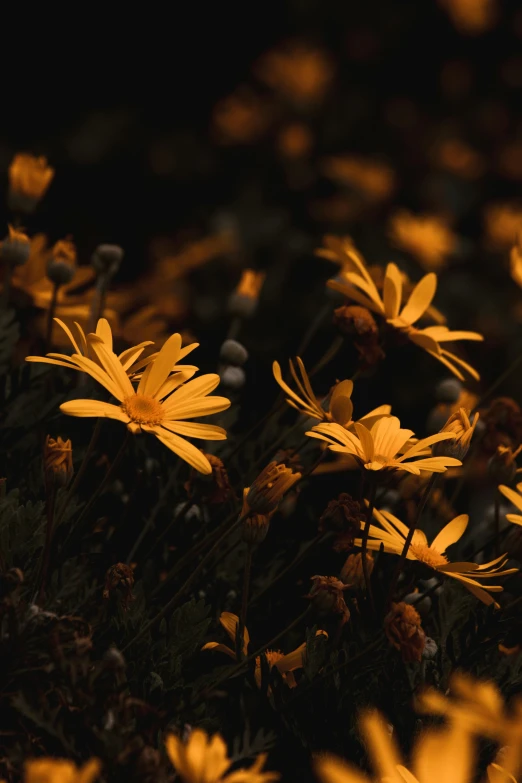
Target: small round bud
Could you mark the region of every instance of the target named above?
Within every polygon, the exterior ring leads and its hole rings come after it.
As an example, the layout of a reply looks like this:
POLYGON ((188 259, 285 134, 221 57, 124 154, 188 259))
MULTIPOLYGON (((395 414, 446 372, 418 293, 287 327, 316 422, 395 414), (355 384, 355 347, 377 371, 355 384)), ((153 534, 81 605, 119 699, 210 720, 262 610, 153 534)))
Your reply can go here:
POLYGON ((228 364, 236 366, 242 366, 248 359, 248 353, 245 347, 240 343, 232 339, 228 339, 223 342, 220 351, 220 358, 228 364))
POLYGON ((46 482, 49 486, 64 487, 68 484, 73 475, 72 446, 70 440, 63 441, 61 437, 54 439, 47 435, 44 447, 44 453, 43 457, 45 478, 46 482))
POLYGON ((228 311, 230 315, 247 319, 251 317, 257 308, 257 300, 246 296, 236 292, 233 292, 228 301, 228 311))
POLYGON ((438 646, 435 640, 430 637, 426 637, 424 651, 423 649, 422 658, 426 660, 433 660, 436 656, 438 652, 438 646))
POLYGON ((221 379, 224 386, 234 390, 240 390, 245 384, 246 377, 244 372, 241 367, 227 366, 219 372, 221 379))
POLYGON ((47 263, 46 274, 49 280, 56 285, 59 286, 68 284, 74 276, 75 272, 74 268, 65 262, 51 258, 47 263))
POLYGON ((102 244, 97 247, 92 256, 91 263, 95 270, 100 274, 106 275, 110 277, 114 276, 118 270, 124 255, 124 251, 120 246, 111 244, 102 244))
POLYGON ((450 378, 442 380, 438 383, 435 389, 436 398, 439 402, 452 403, 457 402, 462 391, 462 384, 457 378, 450 378))
POLYGON ((24 265, 27 261, 30 255, 31 247, 31 243, 28 237, 21 230, 17 230, 10 226, 8 226, 9 236, 0 243, 0 259, 9 266, 14 267, 24 265))

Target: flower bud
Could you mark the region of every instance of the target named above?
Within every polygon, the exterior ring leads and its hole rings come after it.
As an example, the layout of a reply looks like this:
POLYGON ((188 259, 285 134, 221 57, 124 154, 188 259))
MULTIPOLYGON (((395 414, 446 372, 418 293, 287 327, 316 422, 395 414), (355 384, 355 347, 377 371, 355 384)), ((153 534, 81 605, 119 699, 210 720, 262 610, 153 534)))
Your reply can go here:
POLYGON ((72 447, 70 439, 64 442, 60 436, 56 440, 47 435, 44 448, 44 469, 46 482, 49 486, 64 487, 68 484, 73 475, 72 447))
POLYGON ((220 357, 222 361, 235 366, 242 366, 248 359, 248 353, 245 347, 237 341, 232 339, 228 339, 223 342, 220 351, 220 357))
POLYGON ((242 534, 242 540, 251 545, 256 545, 260 543, 265 539, 269 529, 270 523, 270 515, 251 514, 243 521, 242 534))
POLYGON ((344 598, 344 593, 349 587, 335 577, 330 577, 317 575, 312 577, 313 586, 310 592, 306 597, 311 599, 314 607, 319 614, 336 614, 340 616, 342 626, 350 619, 350 613, 344 598))
POLYGON ((256 310, 260 292, 266 276, 264 272, 256 272, 255 270, 245 269, 235 290, 229 299, 228 308, 230 314, 236 316, 247 318, 251 317, 256 310))
POLYGON ((64 285, 71 281, 76 271, 76 250, 72 241, 66 239, 56 242, 52 250, 52 254, 48 261, 46 273, 49 280, 57 286, 64 285))
POLYGON ((458 412, 452 414, 440 431, 454 433, 454 439, 439 442, 434 444, 432 451, 434 456, 442 456, 453 457, 462 461, 467 454, 475 428, 479 418, 478 411, 473 418, 473 424, 470 424, 469 413, 464 408, 460 408, 458 412))
POLYGON ((91 260, 92 265, 98 274, 105 275, 111 278, 115 275, 119 268, 124 255, 124 251, 120 246, 112 244, 100 244, 93 253, 91 260))
MULTIPOLYGON (((341 571, 340 576, 343 583, 348 586, 353 587, 358 590, 363 590, 366 586, 362 563, 362 553, 350 554, 344 564, 341 571)), ((370 552, 366 554, 366 562, 368 575, 371 576, 374 566, 374 559, 370 552)))
POLYGON ((426 643, 426 636, 422 628, 420 616, 413 606, 401 602, 392 604, 391 610, 384 620, 384 630, 389 641, 395 648, 401 652, 402 658, 405 663, 420 662, 426 643))
POLYGON ((463 388, 461 382, 455 378, 447 378, 438 383, 435 389, 435 394, 438 401, 445 403, 454 403, 458 400, 463 388))
POLYGON ((243 513, 247 510, 260 514, 269 514, 275 512, 281 500, 285 494, 302 476, 299 472, 294 473, 291 469, 282 464, 271 462, 261 472, 244 494, 243 513))
POLYGON ((103 594, 103 599, 109 599, 116 589, 121 595, 121 600, 122 606, 125 611, 128 609, 130 603, 135 600, 132 591, 134 584, 134 575, 132 566, 122 563, 117 563, 109 568, 106 573, 105 584, 103 594))
POLYGON ((226 366, 225 368, 221 369, 219 373, 223 386, 233 390, 240 390, 245 384, 246 377, 242 367, 226 366))
POLYGON ((9 236, 0 243, 0 259, 6 264, 11 267, 21 266, 25 264, 29 258, 31 250, 31 242, 25 233, 21 229, 16 229, 8 225, 9 236))
POLYGON ((522 449, 522 444, 514 451, 507 446, 499 445, 495 453, 490 459, 488 463, 488 474, 495 483, 499 484, 508 484, 512 482, 515 477, 517 470, 516 458, 522 449))
POLYGON ((30 154, 18 153, 13 159, 8 170, 9 180, 8 203, 11 211, 29 213, 33 212, 36 206, 47 190, 54 176, 54 169, 48 165, 45 157, 36 157, 30 154))

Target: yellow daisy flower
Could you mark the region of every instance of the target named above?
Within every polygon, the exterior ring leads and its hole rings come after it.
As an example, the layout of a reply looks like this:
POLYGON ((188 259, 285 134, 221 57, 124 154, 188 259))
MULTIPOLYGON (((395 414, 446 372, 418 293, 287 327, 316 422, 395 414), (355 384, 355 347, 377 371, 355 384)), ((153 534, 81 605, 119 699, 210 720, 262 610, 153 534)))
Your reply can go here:
POLYGON ((446 326, 438 325, 419 329, 413 325, 426 314, 433 300, 437 286, 437 276, 433 273, 427 274, 417 283, 403 307, 403 278, 399 269, 394 263, 389 263, 386 268, 382 298, 359 253, 355 252, 351 240, 340 240, 336 238, 326 237, 326 250, 318 251, 321 256, 339 261, 339 255, 343 260, 343 268, 339 279, 329 280, 327 286, 340 292, 350 299, 383 317, 389 325, 406 335, 412 342, 422 348, 452 371, 461 380, 465 380, 461 370, 465 370, 477 381, 480 377, 476 370, 458 356, 441 347, 442 343, 462 340, 483 341, 483 336, 475 332, 449 330, 446 326))
MULTIPOLYGON (((518 572, 516 568, 502 570, 508 560, 505 554, 488 563, 480 565, 470 562, 450 562, 444 553, 449 546, 459 541, 468 526, 468 515, 463 514, 456 517, 445 526, 429 545, 424 531, 416 529, 406 556, 408 560, 420 562, 439 573, 453 578, 460 582, 476 597, 487 605, 495 603, 489 592, 500 592, 504 589, 500 585, 481 584, 480 580, 509 575, 518 572)), ((371 525, 369 531, 368 549, 378 551, 383 546, 385 552, 401 556, 410 528, 389 512, 374 509, 373 514, 382 527, 371 525)), ((362 546, 362 539, 355 539, 355 545, 362 546)))
POLYGON ((377 419, 369 430, 362 422, 354 422, 355 435, 335 422, 327 422, 315 426, 306 435, 328 442, 330 450, 355 458, 362 467, 368 470, 377 471, 384 469, 394 469, 407 471, 418 475, 422 470, 430 473, 443 472, 449 467, 462 465, 461 461, 455 458, 443 456, 433 457, 428 449, 431 445, 443 440, 454 439, 455 435, 449 432, 438 433, 418 441, 404 451, 402 451, 414 434, 410 429, 401 429, 399 418, 392 416, 377 419))
MULTIPOLYGON (((293 672, 299 669, 303 668, 306 651, 306 642, 293 651, 285 655, 280 651, 266 649, 265 654, 269 668, 275 667, 279 671, 288 687, 293 688, 297 685, 293 672)), ((239 619, 234 613, 223 612, 220 617, 220 622, 235 646, 239 619)), ((224 653, 236 661, 237 659, 235 650, 223 644, 215 642, 209 642, 203 646, 201 650, 216 650, 224 653)), ((242 655, 247 658, 250 641, 248 630, 244 628, 242 644, 242 655)), ((258 656, 255 667, 255 677, 257 685, 261 687, 261 660, 258 656)), ((326 631, 318 630, 316 634, 327 636, 326 631)))
MULTIPOLYGON (((329 398, 328 410, 322 407, 313 391, 303 362, 300 357, 296 357, 296 362, 301 377, 299 378, 291 360, 289 361, 290 371, 298 389, 300 396, 283 380, 281 368, 276 360, 273 364, 273 372, 276 382, 287 395, 286 402, 301 413, 321 421, 333 421, 346 428, 352 423, 353 407, 351 397, 353 390, 353 382, 349 380, 344 380, 336 384, 328 398, 329 398)), ((359 419, 368 427, 379 417, 389 415, 392 407, 388 405, 382 405, 359 419)))
POLYGON ((168 756, 180 777, 184 783, 269 783, 279 779, 279 772, 262 772, 267 754, 258 755, 253 765, 247 769, 241 769, 225 774, 233 762, 229 757, 227 747, 220 734, 216 734, 210 737, 201 729, 194 729, 186 742, 172 734, 167 736, 165 744, 168 756))
MULTIPOLYGON (((505 485, 500 485, 498 489, 516 508, 522 512, 522 482, 516 485, 517 492, 511 488, 505 485)), ((522 514, 509 513, 505 515, 507 520, 517 525, 522 526, 522 514)))
POLYGON ((86 372, 108 391, 121 404, 117 405, 97 400, 81 399, 64 403, 59 407, 64 414, 82 417, 103 417, 122 421, 132 433, 149 432, 198 471, 207 474, 212 472, 210 464, 202 452, 184 438, 186 437, 201 438, 205 440, 221 440, 226 438, 226 430, 215 425, 190 422, 185 420, 221 412, 230 406, 230 401, 223 397, 207 397, 220 383, 218 374, 208 374, 186 382, 195 373, 176 364, 182 352, 180 334, 174 334, 165 343, 159 353, 148 357, 140 363, 135 363, 144 346, 136 346, 117 356, 112 350, 112 336, 107 322, 98 323, 99 334, 90 334, 80 350, 71 333, 71 340, 78 352, 70 356, 49 353, 50 358, 27 357, 26 361, 42 361, 86 372), (97 361, 87 355, 92 349, 97 361), (132 381, 127 373, 129 368, 133 369, 132 381), (139 382, 136 390, 132 382, 137 380, 139 374, 139 382), (146 369, 140 374, 136 373, 144 364, 146 369))

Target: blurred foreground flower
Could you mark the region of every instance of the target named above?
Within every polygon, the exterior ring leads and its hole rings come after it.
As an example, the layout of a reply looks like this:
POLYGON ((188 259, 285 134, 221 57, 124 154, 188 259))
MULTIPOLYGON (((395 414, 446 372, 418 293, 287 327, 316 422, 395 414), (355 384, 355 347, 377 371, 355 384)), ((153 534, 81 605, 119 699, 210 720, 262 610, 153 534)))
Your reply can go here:
POLYGON ((506 250, 512 247, 522 229, 522 205, 517 202, 500 202, 487 205, 484 210, 484 225, 487 243, 493 250, 498 251, 506 250))
MULTIPOLYGON (((450 562, 444 553, 449 546, 460 540, 468 525, 468 515, 463 514, 456 517, 441 530, 429 545, 423 530, 416 529, 406 556, 408 560, 416 561, 439 573, 455 579, 464 585, 474 596, 487 605, 496 603, 489 592, 502 592, 503 588, 499 585, 483 584, 479 581, 508 575, 518 572, 517 568, 503 569, 507 561, 505 554, 488 563, 480 565, 470 562, 450 562)), ((402 554, 410 528, 388 511, 373 509, 373 515, 382 527, 371 525, 369 531, 368 549, 378 551, 383 546, 385 552, 398 555, 402 554)), ((362 543, 362 539, 356 539, 355 544, 360 547, 362 543)))
POLYGON ((77 352, 71 356, 50 353, 48 357, 26 357, 26 361, 50 363, 85 372, 107 390, 120 404, 116 405, 101 401, 85 399, 66 402, 59 407, 62 412, 71 416, 112 418, 125 424, 131 433, 149 432, 175 453, 200 472, 210 474, 212 469, 207 459, 200 450, 180 436, 200 438, 207 440, 221 440, 226 438, 226 430, 215 425, 195 423, 186 420, 223 411, 230 406, 230 401, 223 397, 207 397, 221 381, 216 373, 189 380, 197 369, 183 370, 176 364, 182 352, 180 334, 172 335, 157 354, 148 357, 140 365, 145 367, 136 390, 127 373, 128 368, 133 365, 135 371, 139 368, 135 363, 144 348, 143 344, 127 350, 118 356, 112 351, 112 334, 107 322, 101 319, 98 325, 101 334, 91 334, 84 338, 81 351, 71 332, 70 339, 77 352), (97 362, 88 357, 88 351, 94 352, 97 362))
POLYGON ((389 325, 396 329, 447 367, 460 379, 464 380, 460 367, 478 381, 479 375, 468 363, 449 351, 441 347, 441 343, 463 340, 482 341, 484 337, 476 332, 460 331, 451 331, 445 326, 431 326, 420 330, 413 325, 425 315, 434 297, 437 286, 437 276, 433 273, 426 274, 414 288, 405 306, 401 308, 403 293, 403 279, 399 269, 394 263, 389 263, 386 268, 382 298, 361 256, 356 250, 349 238, 341 239, 330 236, 325 239, 326 248, 318 251, 318 255, 342 264, 341 277, 328 281, 328 286, 384 318, 389 325))
POLYGON ((300 42, 296 42, 271 51, 265 54, 255 68, 257 77, 273 89, 289 102, 304 107, 312 106, 322 99, 331 83, 334 73, 334 67, 329 57, 324 51, 300 42))
POLYGON ((79 767, 73 762, 65 759, 45 758, 27 760, 24 765, 24 783, 93 783, 98 777, 100 773, 101 765, 97 759, 92 759, 79 767))
POLYGON ((392 217, 390 224, 390 237, 393 244, 415 256, 424 268, 428 270, 438 270, 445 266, 448 257, 454 251, 457 239, 447 224, 442 218, 435 215, 414 215, 406 210, 397 211, 392 217))
POLYGON ((262 772, 268 754, 259 754, 251 768, 239 769, 224 775, 233 763, 229 757, 226 745, 220 734, 209 736, 201 729, 194 729, 186 742, 172 734, 168 735, 165 742, 167 753, 178 774, 184 783, 270 783, 280 778, 279 774, 275 772, 262 772))
POLYGON ((8 201, 10 209, 15 212, 31 213, 45 194, 54 176, 54 169, 48 165, 45 156, 38 157, 25 153, 17 153, 9 166, 9 184, 8 201))
POLYGON ((414 433, 407 429, 401 429, 399 418, 392 416, 378 419, 369 430, 363 422, 355 422, 354 427, 356 435, 333 421, 317 425, 306 435, 328 442, 330 450, 352 457, 360 466, 372 471, 388 470, 402 470, 417 474, 421 471, 432 472, 444 472, 448 467, 461 465, 461 461, 452 457, 438 456, 426 456, 431 445, 443 440, 454 439, 455 435, 449 432, 436 434, 420 440, 409 447, 404 453, 400 453, 414 433))

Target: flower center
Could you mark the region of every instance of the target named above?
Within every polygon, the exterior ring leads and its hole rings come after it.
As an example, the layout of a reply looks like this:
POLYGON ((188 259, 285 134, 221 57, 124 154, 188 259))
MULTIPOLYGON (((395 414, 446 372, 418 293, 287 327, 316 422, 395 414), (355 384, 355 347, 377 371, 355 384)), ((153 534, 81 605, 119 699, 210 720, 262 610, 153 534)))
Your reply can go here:
POLYGON ((417 559, 419 561, 431 568, 435 569, 448 563, 448 559, 443 555, 423 543, 417 544, 411 543, 411 550, 417 559))
POLYGON ((163 419, 163 410, 161 404, 153 398, 148 396, 136 394, 125 398, 122 403, 122 408, 133 421, 138 424, 155 425, 160 423, 163 419))

